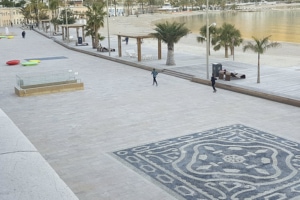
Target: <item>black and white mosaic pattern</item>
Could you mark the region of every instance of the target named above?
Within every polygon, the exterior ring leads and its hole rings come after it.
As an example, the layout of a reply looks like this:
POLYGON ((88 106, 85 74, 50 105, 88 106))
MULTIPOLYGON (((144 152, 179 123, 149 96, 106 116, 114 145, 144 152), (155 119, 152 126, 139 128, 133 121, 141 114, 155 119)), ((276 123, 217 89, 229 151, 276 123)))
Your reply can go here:
POLYGON ((112 153, 130 166, 151 177, 151 179, 162 184, 167 189, 185 199, 201 200, 216 199, 252 200, 256 199, 271 200, 296 199, 300 198, 300 144, 243 125, 237 124, 179 137, 114 152, 112 153))

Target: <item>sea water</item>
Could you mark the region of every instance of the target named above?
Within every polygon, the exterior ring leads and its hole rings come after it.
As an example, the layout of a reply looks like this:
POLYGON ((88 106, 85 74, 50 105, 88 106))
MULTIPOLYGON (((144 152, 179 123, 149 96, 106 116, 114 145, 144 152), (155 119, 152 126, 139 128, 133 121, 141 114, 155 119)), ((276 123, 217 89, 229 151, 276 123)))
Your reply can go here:
MULTIPOLYGON (((243 39, 251 39, 253 36, 257 38, 262 38, 271 35, 271 41, 285 42, 300 43, 300 8, 295 9, 281 9, 275 10, 267 9, 269 10, 251 12, 231 11, 221 12, 223 11, 214 11, 209 13, 209 24, 216 23, 217 27, 221 27, 224 22, 234 25, 236 29, 240 30, 243 39)), ((199 34, 200 30, 200 27, 206 25, 206 16, 205 12, 200 13, 202 14, 190 16, 185 16, 177 18, 172 19, 169 21, 174 21, 186 23, 186 25, 191 31, 193 33, 199 34)))

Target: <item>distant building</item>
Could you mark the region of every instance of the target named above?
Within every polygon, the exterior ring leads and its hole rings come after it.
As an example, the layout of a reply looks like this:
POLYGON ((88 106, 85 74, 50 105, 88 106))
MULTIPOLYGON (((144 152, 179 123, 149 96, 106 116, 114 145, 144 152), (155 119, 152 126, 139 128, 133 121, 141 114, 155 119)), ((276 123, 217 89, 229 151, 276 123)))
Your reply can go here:
POLYGON ((24 18, 24 17, 21 13, 20 8, 16 7, 8 7, 10 8, 5 7, 4 8, 0 8, 0 27, 2 27, 11 26, 11 22, 13 25, 17 25, 22 23, 24 18))

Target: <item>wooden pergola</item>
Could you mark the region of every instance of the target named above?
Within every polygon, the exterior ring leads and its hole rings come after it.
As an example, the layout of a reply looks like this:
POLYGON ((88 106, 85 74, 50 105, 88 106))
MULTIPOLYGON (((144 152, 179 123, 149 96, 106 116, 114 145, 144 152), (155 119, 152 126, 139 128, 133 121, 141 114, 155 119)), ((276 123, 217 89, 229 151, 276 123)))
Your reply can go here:
POLYGON ((75 28, 76 30, 76 38, 80 37, 79 36, 79 30, 81 27, 82 31, 82 41, 85 42, 85 38, 84 27, 87 25, 79 24, 72 24, 68 25, 61 25, 62 31, 62 40, 65 40, 69 38, 69 29, 71 28, 75 28))
POLYGON ((48 24, 50 28, 50 20, 40 20, 40 21, 42 24, 42 30, 47 33, 48 31, 47 26, 48 24))
MULTIPOLYGON (((138 60, 140 63, 142 57, 141 48, 142 40, 146 38, 155 38, 155 37, 149 34, 147 35, 130 35, 118 34, 118 53, 119 57, 122 57, 122 37, 127 38, 125 37, 131 38, 135 38, 137 42, 137 52, 138 60)), ((160 60, 162 56, 161 49, 161 41, 162 40, 158 39, 158 59, 160 60)))

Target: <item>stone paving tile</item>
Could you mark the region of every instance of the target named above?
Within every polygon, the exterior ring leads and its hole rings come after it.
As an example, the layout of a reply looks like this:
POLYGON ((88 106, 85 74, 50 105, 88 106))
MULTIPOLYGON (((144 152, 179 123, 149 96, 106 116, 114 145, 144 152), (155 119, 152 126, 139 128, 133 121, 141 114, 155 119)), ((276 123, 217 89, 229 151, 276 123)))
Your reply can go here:
POLYGON ((114 151, 223 126, 239 123, 286 138, 300 142, 300 115, 299 108, 220 89, 214 94, 211 87, 194 83, 189 81, 162 74, 158 75, 158 87, 152 87, 152 79, 149 71, 136 68, 68 50, 34 32, 27 31, 26 39, 16 38, 10 41, 0 40, 1 49, 5 52, 0 55, 1 60, 20 58, 60 56, 65 56, 69 59, 45 61, 35 67, 27 68, 19 66, 9 67, 2 62, 0 69, 0 85, 3 86, 0 91, 0 106, 34 145, 77 196, 81 199, 141 199, 145 200, 160 199, 175 199, 175 197, 122 164, 108 153, 114 151), (60 93, 20 98, 14 95, 15 75, 19 73, 33 73, 69 69, 79 72, 79 76, 85 85, 85 89, 80 91, 60 93))
POLYGON ((124 163, 140 173, 163 185, 174 192, 187 199, 245 199, 270 198, 279 199, 279 197, 285 197, 289 199, 296 197, 300 198, 298 189, 300 172, 298 168, 300 148, 300 144, 293 141, 284 139, 268 133, 239 124, 217 128, 152 143, 137 146, 115 152, 114 155, 124 163))

